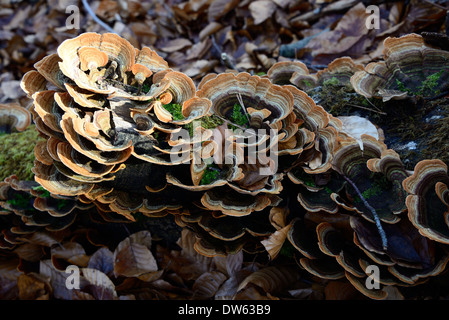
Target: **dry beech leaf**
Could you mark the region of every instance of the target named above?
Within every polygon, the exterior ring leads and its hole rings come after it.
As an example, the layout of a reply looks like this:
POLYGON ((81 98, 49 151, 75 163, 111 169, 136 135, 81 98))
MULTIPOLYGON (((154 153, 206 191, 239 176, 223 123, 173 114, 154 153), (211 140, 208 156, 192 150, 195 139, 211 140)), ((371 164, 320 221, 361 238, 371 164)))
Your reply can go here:
POLYGON ((31 243, 37 244, 48 247, 52 247, 54 245, 59 244, 59 239, 56 238, 55 234, 49 234, 45 232, 33 232, 28 238, 27 236, 27 240, 31 243))
POLYGON ((263 22, 267 19, 271 17, 274 13, 277 7, 275 3, 273 1, 269 0, 259 0, 257 1, 253 1, 249 6, 250 11, 252 16, 254 19, 254 23, 255 25, 259 24, 263 22))
POLYGON ((52 259, 62 259, 70 263, 70 264, 74 264, 78 266, 87 266, 89 258, 86 254, 84 249, 79 243, 73 242, 68 242, 58 246, 54 246, 51 250, 52 259))
POLYGON ((353 285, 347 281, 330 281, 326 286, 324 290, 325 298, 327 300, 353 300, 361 297, 363 295, 358 291, 357 291, 353 285))
POLYGON ((243 279, 244 279, 252 273, 252 271, 242 269, 237 272, 233 273, 233 275, 224 282, 216 293, 214 297, 217 300, 230 300, 234 298, 237 292, 239 285, 243 279))
POLYGON ((240 285, 238 291, 242 290, 249 284, 253 284, 259 287, 268 293, 275 294, 283 291, 290 286, 296 281, 300 278, 299 270, 292 268, 283 266, 277 267, 272 266, 257 271, 253 273, 244 279, 240 285))
POLYGON ((81 270, 84 277, 90 284, 90 290, 93 296, 98 300, 110 300, 117 299, 118 297, 116 292, 114 283, 110 280, 108 276, 102 272, 96 269, 86 268, 82 268, 81 270))
POLYGON ((278 230, 286 226, 287 217, 290 211, 288 207, 273 207, 270 211, 269 220, 270 218, 270 223, 278 230))
POLYGON ((19 276, 17 283, 18 288, 19 292, 19 300, 48 300, 50 295, 50 290, 49 285, 45 279, 41 275, 33 273, 28 274, 23 274, 19 276))
MULTIPOLYGON (((50 260, 44 260, 40 261, 39 270, 39 274, 44 277, 48 277, 50 285, 53 291, 53 297, 57 299, 68 300, 72 300, 76 299, 76 292, 80 290, 76 289, 68 289, 66 285, 66 280, 70 274, 63 271, 56 270, 52 264, 50 260)), ((84 279, 83 277, 80 277, 80 288, 83 287, 84 283, 82 283, 84 279)))
POLYGON ((4 300, 15 299, 17 298, 17 292, 16 287, 18 278, 21 274, 21 272, 17 270, 18 259, 11 259, 7 261, 0 260, 0 299, 4 300))
POLYGON ((342 122, 343 126, 342 131, 357 140, 362 151, 363 149, 363 142, 361 138, 362 134, 366 134, 371 136, 378 140, 379 140, 379 134, 376 126, 366 119, 358 116, 339 116, 338 119, 342 122))
POLYGON ((204 60, 198 60, 187 64, 182 72, 186 74, 187 76, 192 77, 198 76, 198 75, 209 72, 213 67, 217 64, 216 61, 204 60))
POLYGON ((274 297, 270 294, 269 293, 263 294, 260 289, 250 284, 243 290, 237 293, 234 298, 236 300, 279 300, 279 298, 274 297))
POLYGON ((29 261, 36 262, 40 260, 43 257, 44 253, 41 246, 33 243, 26 243, 14 249, 14 252, 22 259, 29 261))
POLYGON ((163 258, 168 261, 166 262, 167 266, 166 268, 173 271, 185 280, 195 280, 202 274, 206 272, 214 270, 214 259, 212 258, 201 255, 193 248, 196 241, 196 237, 193 232, 186 229, 181 230, 181 236, 177 242, 182 251, 174 250, 164 256, 163 258))
POLYGON ((138 276, 137 278, 145 282, 152 282, 160 279, 164 272, 164 270, 159 270, 157 271, 146 273, 143 274, 138 276))
POLYGON ((103 273, 108 274, 112 272, 114 268, 113 263, 114 261, 113 254, 108 248, 104 247, 103 247, 99 249, 90 257, 88 264, 88 268, 95 269, 96 269, 103 272, 103 273))
POLYGON ((270 256, 271 260, 275 259, 279 253, 284 243, 288 233, 292 225, 293 224, 290 224, 286 226, 270 235, 267 239, 261 241, 262 245, 263 245, 270 256))
POLYGON ((387 292, 387 296, 385 300, 403 300, 405 299, 397 287, 391 286, 385 286, 383 289, 383 291, 387 292))
POLYGON ((141 231, 132 235, 121 242, 120 242, 114 252, 114 274, 117 276, 136 277, 145 273, 157 271, 158 267, 155 259, 151 251, 151 234, 147 231, 141 231))
POLYGON ((215 301, 216 300, 231 300, 235 295, 237 291, 237 289, 239 285, 239 281, 238 277, 234 276, 232 276, 224 282, 216 292, 214 296, 215 301))
POLYGON ((179 38, 177 39, 171 40, 169 41, 159 48, 162 51, 172 53, 170 52, 175 52, 183 49, 192 45, 192 43, 190 40, 183 38, 179 38))
POLYGON ((366 27, 366 20, 368 16, 364 4, 360 2, 360 3, 348 10, 338 23, 334 30, 325 32, 310 40, 306 47, 311 50, 312 54, 316 56, 322 54, 342 54, 358 43, 370 30, 366 27))
POLYGON ((193 299, 208 299, 214 296, 219 288, 227 278, 223 273, 216 271, 211 271, 213 272, 208 272, 201 275, 194 283, 192 288, 194 292, 193 299))
POLYGON ((208 12, 208 18, 209 22, 217 20, 225 15, 239 4, 239 0, 213 0, 209 7, 208 12))
POLYGON ((234 254, 229 254, 225 257, 219 256, 213 257, 217 270, 223 273, 229 277, 233 276, 234 274, 242 269, 243 259, 243 253, 244 252, 240 251, 238 253, 234 254))

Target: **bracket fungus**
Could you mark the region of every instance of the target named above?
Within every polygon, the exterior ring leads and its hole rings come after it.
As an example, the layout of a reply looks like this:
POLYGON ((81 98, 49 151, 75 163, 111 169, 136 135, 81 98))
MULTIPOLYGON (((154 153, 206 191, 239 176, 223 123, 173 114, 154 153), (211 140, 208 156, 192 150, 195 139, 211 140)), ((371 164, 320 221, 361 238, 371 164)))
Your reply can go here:
POLYGON ((0 206, 2 209, 2 216, 6 215, 9 219, 0 221, 1 234, 0 243, 0 247, 11 249, 20 244, 30 242, 34 232, 57 232, 69 227, 75 220, 80 212, 86 212, 94 206, 91 204, 84 204, 74 197, 61 197, 48 192, 35 181, 28 181, 20 180, 13 175, 0 182, 0 206))
POLYGON ((432 97, 448 91, 447 82, 449 71, 447 65, 449 58, 449 52, 431 46, 426 43, 422 36, 415 34, 408 34, 398 38, 390 37, 384 40, 383 61, 369 63, 363 71, 356 72, 351 78, 351 82, 356 92, 368 98, 374 97, 381 98, 384 102, 393 99, 407 99, 415 96, 432 97))
POLYGON ((166 210, 179 208, 165 188, 165 177, 159 183, 149 177, 158 169, 163 178, 167 169, 160 167, 178 165, 191 159, 189 148, 192 142, 187 139, 181 143, 174 134, 193 121, 209 113, 211 102, 207 99, 197 97, 194 82, 185 74, 170 70, 168 65, 157 53, 146 47, 140 50, 133 47, 129 42, 115 34, 86 33, 65 41, 57 48, 57 53, 46 57, 35 65, 36 69, 28 72, 23 78, 21 86, 33 100, 34 105, 31 111, 37 129, 47 142, 35 146, 36 161, 33 170, 36 180, 54 195, 81 197, 87 203, 95 203, 98 210, 105 215, 109 212, 116 212, 133 221, 133 213, 140 212, 150 215, 166 210), (131 200, 128 189, 120 184, 134 176, 136 168, 145 175, 135 187, 138 191, 131 200), (181 117, 177 118, 169 107, 179 109, 181 117), (157 198, 150 190, 159 190, 157 198), (177 146, 179 151, 172 147, 177 146))
POLYGON ((164 59, 148 47, 138 49, 116 34, 84 33, 61 44, 54 53, 42 58, 22 77, 21 87, 34 102, 30 110, 0 106, 0 118, 19 131, 34 123, 33 129, 40 139, 34 144, 33 181, 24 181, 13 175, 0 182, 0 249, 11 250, 31 239, 34 232, 56 233, 66 229, 81 218, 93 224, 142 222, 167 216, 179 227, 195 231, 193 248, 205 257, 226 256, 243 251, 266 261, 296 262, 307 277, 331 280, 344 279, 360 292, 373 299, 386 299, 389 286, 404 288, 420 285, 443 272, 449 260, 446 246, 449 242, 449 208, 447 163, 436 159, 419 161, 413 173, 407 170, 410 165, 393 143, 389 127, 354 116, 333 115, 322 102, 323 88, 331 84, 348 89, 349 97, 399 99, 419 94, 432 99, 446 90, 448 52, 432 47, 415 34, 385 40, 384 60, 363 67, 348 57, 337 58, 323 70, 313 73, 300 61, 274 63, 265 77, 236 71, 205 75, 197 86, 187 74, 171 69, 164 59), (381 289, 367 290, 364 285, 369 265, 379 266, 381 289), (15 118, 10 114, 14 108, 21 114, 15 118), (357 121, 355 130, 347 128, 357 121))
POLYGON ((330 62, 326 68, 315 73, 311 73, 308 67, 303 63, 299 61, 284 61, 275 63, 268 71, 267 74, 268 78, 274 83, 282 85, 291 84, 304 91, 308 92, 317 87, 322 86, 327 81, 331 81, 336 82, 342 85, 349 84, 351 77, 357 72, 363 70, 363 65, 357 63, 349 57, 339 57, 330 62))
POLYGON ((447 173, 447 165, 440 160, 436 159, 419 161, 412 175, 403 181, 403 185, 408 194, 406 202, 409 219, 422 235, 428 238, 441 243, 448 244, 449 240, 448 194, 449 177, 447 173))
POLYGON ((28 110, 17 103, 10 103, 6 104, 0 104, 0 132, 6 133, 10 133, 14 129, 18 131, 24 131, 31 123, 31 115, 28 110))
POLYGON ((269 195, 279 193, 282 189, 281 182, 283 175, 277 171, 274 156, 269 154, 286 135, 290 140, 296 132, 295 117, 293 113, 293 97, 288 90, 272 84, 269 80, 245 73, 235 74, 229 72, 215 76, 211 76, 200 84, 197 94, 199 98, 211 100, 211 112, 225 122, 214 128, 209 128, 213 134, 205 141, 213 149, 211 153, 203 152, 190 167, 190 177, 177 177, 173 174, 168 175, 168 181, 189 190, 206 191, 201 199, 203 205, 212 210, 220 210, 224 214, 234 216, 247 215, 254 211, 259 211, 267 207, 271 202, 269 195), (214 192, 215 188, 224 189, 220 192, 214 192))

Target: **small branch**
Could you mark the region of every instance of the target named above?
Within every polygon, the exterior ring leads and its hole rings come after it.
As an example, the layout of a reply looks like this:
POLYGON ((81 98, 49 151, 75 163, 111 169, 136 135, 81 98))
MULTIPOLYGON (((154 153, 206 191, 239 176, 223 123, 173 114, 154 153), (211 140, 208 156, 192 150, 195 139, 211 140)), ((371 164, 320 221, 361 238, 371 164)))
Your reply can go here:
POLYGON ((220 56, 220 59, 223 65, 228 68, 230 69, 237 70, 237 69, 228 56, 228 55, 219 48, 215 40, 214 36, 209 37, 211 38, 212 44, 214 48, 220 56))
POLYGON ((109 32, 117 34, 113 29, 99 18, 97 17, 95 13, 90 6, 87 1, 88 0, 82 0, 82 2, 85 8, 88 13, 95 21, 97 23, 109 32))
POLYGON ((424 2, 425 2, 442 10, 449 10, 449 8, 444 7, 436 3, 434 3, 428 0, 424 0, 424 2))
POLYGON ((365 107, 353 104, 348 104, 350 103, 346 104, 353 107, 355 107, 366 110, 380 114, 385 115, 387 115, 387 113, 380 111, 374 110, 370 108, 365 107))
POLYGON ((214 115, 216 116, 222 120, 226 123, 230 124, 245 131, 248 128, 244 128, 244 127, 234 123, 223 117, 217 114, 214 115))
POLYGON ((387 250, 388 246, 388 243, 386 235, 381 223, 380 219, 377 213, 373 207, 367 202, 358 188, 353 181, 348 178, 347 176, 343 175, 342 175, 345 180, 350 183, 350 184, 356 192, 365 206, 369 209, 373 216, 382 241, 382 245, 384 250, 387 250))
POLYGON ((377 110, 377 111, 382 112, 377 106, 372 103, 369 99, 365 97, 365 99, 371 106, 377 110))
POLYGON ((241 106, 244 111, 246 117, 248 121, 249 124, 250 122, 250 118, 245 106, 244 105, 242 97, 240 93, 237 93, 237 99, 241 106))

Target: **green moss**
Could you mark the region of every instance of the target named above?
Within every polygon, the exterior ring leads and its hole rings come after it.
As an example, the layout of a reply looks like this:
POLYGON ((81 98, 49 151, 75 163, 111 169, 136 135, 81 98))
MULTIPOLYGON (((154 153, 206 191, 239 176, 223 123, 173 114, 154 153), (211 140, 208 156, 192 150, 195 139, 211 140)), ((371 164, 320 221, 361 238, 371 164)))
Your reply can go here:
POLYGON ((440 71, 430 75, 422 82, 420 86, 419 86, 414 90, 410 88, 406 88, 404 84, 400 80, 396 79, 396 83, 399 91, 405 92, 410 95, 415 96, 421 96, 428 97, 435 96, 441 93, 441 91, 437 89, 439 80, 444 70, 440 71))
POLYGON ((333 78, 328 79, 323 82, 323 85, 326 86, 332 85, 335 86, 340 85, 340 81, 335 77, 331 77, 333 78))
POLYGON ((57 207, 59 211, 60 210, 66 206, 68 201, 64 199, 58 199, 57 203, 57 207))
POLYGON ((144 83, 146 84, 143 84, 142 89, 141 89, 144 94, 145 92, 145 94, 149 92, 150 90, 150 85, 148 83, 144 83))
POLYGON ((440 90, 436 90, 437 86, 438 86, 438 82, 444 70, 442 70, 438 72, 428 76, 422 83, 422 84, 419 88, 419 94, 423 96, 433 96, 437 95, 441 93, 440 90))
POLYGON ((200 185, 206 185, 211 183, 219 179, 220 175, 220 170, 215 164, 211 164, 207 166, 205 171, 200 182, 200 185))
POLYGON ((334 76, 332 78, 325 80, 322 85, 307 91, 307 93, 315 102, 321 106, 328 112, 334 116, 345 116, 354 115, 354 113, 365 113, 369 115, 371 121, 377 122, 382 115, 376 112, 368 111, 376 109, 383 110, 384 104, 381 99, 377 99, 373 98, 368 101, 365 97, 356 93, 350 83, 344 83, 334 76))
POLYGON ((381 187, 378 185, 374 185, 373 187, 366 190, 362 193, 362 196, 367 200, 373 196, 379 195, 382 191, 381 187))
POLYGON ((33 168, 35 158, 34 153, 34 148, 38 141, 43 140, 43 138, 39 137, 36 129, 34 125, 30 125, 24 132, 14 132, 10 134, 5 134, 0 136, 0 181, 3 181, 7 177, 14 174, 21 180, 34 180, 34 175, 31 171, 32 166, 33 168))
MULTIPOLYGON (((382 175, 383 176, 376 176, 370 185, 371 185, 371 187, 362 192, 362 195, 365 200, 368 200, 373 197, 378 196, 384 192, 390 189, 390 185, 389 182, 386 177, 382 175)), ((354 200, 355 203, 359 203, 362 201, 361 200, 357 195, 354 200)), ((369 178, 371 179, 374 177, 372 176, 369 178)))
POLYGON ((50 192, 46 190, 46 189, 41 186, 36 186, 38 187, 34 187, 33 190, 38 191, 40 192, 39 197, 42 198, 49 198, 50 196, 50 192))
MULTIPOLYGON (((203 116, 200 120, 201 124, 201 128, 202 127, 206 129, 213 129, 223 124, 225 122, 224 121, 215 115, 210 115, 212 116, 203 116)), ((188 130, 191 137, 192 135, 193 137, 193 130, 194 122, 187 123, 189 124, 184 125, 184 129, 188 130)))
POLYGON ((306 85, 304 86, 311 87, 313 86, 311 82, 309 80, 305 80, 302 82, 306 85))
POLYGON ((284 241, 284 242, 279 253, 280 255, 290 259, 294 257, 297 251, 294 246, 289 242, 291 241, 284 241))
POLYGON ((170 103, 162 106, 173 116, 173 120, 183 120, 184 118, 183 114, 182 113, 182 105, 174 103, 170 103))
MULTIPOLYGON (((234 104, 232 112, 230 121, 235 124, 239 126, 244 127, 248 125, 248 119, 246 115, 245 115, 242 107, 240 104, 236 103, 237 104, 234 104)), ((233 130, 237 129, 237 127, 233 125, 229 125, 229 128, 233 130)))
POLYGON ((30 198, 31 200, 32 196, 28 194, 16 192, 16 193, 13 194, 12 198, 8 199, 6 202, 16 208, 28 208, 30 203, 30 198))

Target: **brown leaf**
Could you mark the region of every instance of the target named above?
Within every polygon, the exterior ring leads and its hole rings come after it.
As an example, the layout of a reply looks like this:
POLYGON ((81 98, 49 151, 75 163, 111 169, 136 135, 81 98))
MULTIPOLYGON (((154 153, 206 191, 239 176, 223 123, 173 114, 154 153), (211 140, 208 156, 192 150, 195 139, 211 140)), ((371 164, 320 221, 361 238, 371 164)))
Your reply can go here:
POLYGON ((253 1, 249 6, 250 11, 252 16, 254 19, 254 23, 255 25, 259 24, 263 22, 274 14, 275 11, 277 6, 276 5, 273 1, 269 0, 259 0, 257 1, 253 1))
POLYGON ((24 300, 48 300, 50 295, 50 289, 49 285, 46 280, 41 276, 37 274, 32 273, 28 274, 23 274, 19 276, 17 283, 19 291, 19 299, 24 300))
MULTIPOLYGON (((39 270, 39 274, 43 277, 47 277, 53 291, 53 297, 57 299, 67 300, 71 300, 76 299, 76 292, 80 290, 76 289, 71 289, 67 288, 66 283, 67 278, 70 274, 57 270, 53 265, 50 260, 44 260, 40 261, 39 270)), ((81 282, 82 277, 80 280, 80 288, 82 287, 81 282)))
POLYGON ((231 277, 242 269, 243 261, 243 253, 244 252, 240 251, 238 253, 234 254, 229 254, 225 257, 219 256, 213 257, 217 270, 223 273, 229 277, 231 277))
POLYGON ((71 264, 74 264, 78 266, 87 266, 89 258, 86 254, 84 249, 79 243, 73 242, 67 242, 60 246, 56 246, 51 249, 52 259, 62 259, 66 261, 71 264))
POLYGON ((210 22, 215 21, 227 14, 227 13, 233 9, 239 4, 239 0, 213 0, 209 7, 208 14, 208 19, 210 22))
POLYGON ((216 271, 211 271, 213 272, 208 272, 201 275, 194 283, 192 288, 194 292, 193 299, 207 299, 213 297, 219 288, 226 279, 227 278, 223 273, 216 271))
POLYGON ((178 39, 171 40, 167 42, 163 45, 159 47, 160 50, 166 52, 170 52, 168 53, 179 51, 183 49, 192 45, 191 41, 185 38, 176 38, 178 39))
POLYGON ((96 269, 103 272, 103 273, 108 274, 113 271, 114 266, 113 263, 114 261, 113 254, 108 248, 104 247, 99 249, 90 257, 88 264, 88 268, 95 269, 96 269))
POLYGON ((117 276, 122 275, 128 277, 136 277, 145 273, 150 272, 157 271, 158 267, 155 259, 151 251, 151 236, 149 232, 144 230, 136 233, 127 238, 121 242, 118 245, 114 252, 114 274, 117 276))
POLYGON ((284 243, 288 233, 292 225, 293 224, 290 224, 286 226, 270 235, 267 239, 261 241, 270 256, 271 260, 275 259, 279 253, 284 243))
POLYGON ((253 273, 244 279, 237 290, 239 291, 243 289, 249 284, 253 284, 256 285, 268 293, 275 294, 284 290, 290 286, 296 281, 300 278, 299 270, 295 268, 286 267, 282 266, 278 267, 272 266, 271 267, 267 267, 253 273))
POLYGON ((17 298, 18 294, 17 285, 17 280, 21 273, 21 272, 17 270, 18 260, 16 259, 10 259, 6 261, 0 261, 0 299, 13 299, 17 298))
MULTIPOLYGON (((322 33, 316 37, 310 40, 306 47, 310 50, 314 56, 324 54, 328 55, 337 54, 342 54, 349 50, 359 42, 370 30, 366 27, 366 20, 368 16, 365 6, 361 2, 349 10, 341 19, 334 30, 322 33)), ((361 54, 365 51, 356 53, 361 54)), ((361 50, 366 48, 357 48, 361 50)))
POLYGON ((115 288, 114 283, 109 279, 107 275, 100 271, 95 269, 87 268, 82 268, 81 270, 84 277, 90 284, 90 290, 93 296, 98 300, 113 300, 118 298, 115 288))
POLYGON ((29 261, 36 262, 40 260, 43 257, 44 253, 41 246, 35 244, 29 243, 20 246, 15 249, 14 250, 15 253, 22 259, 29 261))
POLYGON ((187 281, 197 279, 202 274, 206 272, 214 270, 214 258, 204 256, 195 251, 194 246, 196 239, 195 234, 187 229, 182 229, 181 236, 177 243, 181 248, 181 250, 174 250, 167 254, 162 253, 161 259, 163 260, 164 264, 163 268, 174 271, 177 274, 183 279, 187 281))
POLYGON ((324 290, 325 298, 327 300, 350 300, 359 299, 365 297, 358 291, 357 291, 353 285, 347 281, 330 281, 326 286, 324 290))

